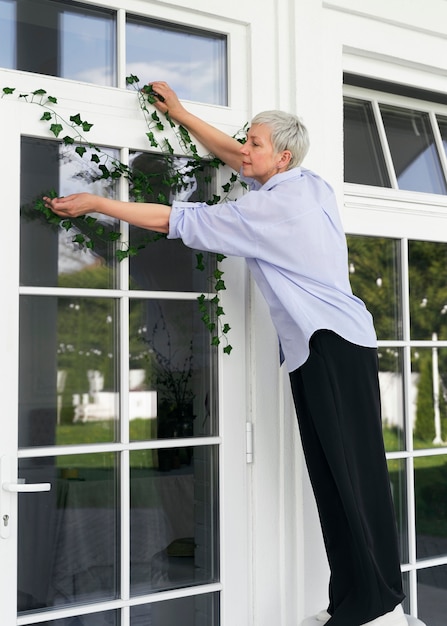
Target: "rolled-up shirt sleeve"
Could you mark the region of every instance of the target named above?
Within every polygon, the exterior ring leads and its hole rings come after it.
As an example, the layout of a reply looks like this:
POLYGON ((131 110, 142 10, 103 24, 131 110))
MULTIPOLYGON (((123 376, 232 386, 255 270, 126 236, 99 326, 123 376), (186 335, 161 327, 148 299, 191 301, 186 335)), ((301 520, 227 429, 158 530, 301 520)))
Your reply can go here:
POLYGON ((243 201, 241 206, 235 201, 214 205, 198 202, 185 202, 173 201, 169 224, 168 239, 180 238, 187 246, 195 249, 248 258, 253 258, 257 256, 258 248, 258 238, 255 225, 250 218, 251 209, 250 202, 243 201))

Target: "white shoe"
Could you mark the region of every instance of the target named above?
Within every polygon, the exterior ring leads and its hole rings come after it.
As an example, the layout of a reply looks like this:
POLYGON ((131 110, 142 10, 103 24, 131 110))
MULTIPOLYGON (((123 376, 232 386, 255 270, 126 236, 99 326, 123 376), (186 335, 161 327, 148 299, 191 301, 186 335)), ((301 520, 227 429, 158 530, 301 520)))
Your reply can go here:
POLYGON ((373 620, 363 624, 360 626, 408 626, 408 622, 405 616, 401 605, 397 605, 394 610, 383 615, 373 620))
POLYGON ((316 620, 317 620, 323 623, 325 623, 329 620, 331 616, 328 612, 327 610, 322 610, 315 616, 316 620))

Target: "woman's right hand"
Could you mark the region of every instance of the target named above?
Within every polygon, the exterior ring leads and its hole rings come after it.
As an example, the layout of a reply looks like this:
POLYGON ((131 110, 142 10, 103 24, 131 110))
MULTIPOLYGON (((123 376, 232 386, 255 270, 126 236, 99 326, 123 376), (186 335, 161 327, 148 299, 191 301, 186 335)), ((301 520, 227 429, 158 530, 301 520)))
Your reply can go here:
POLYGON ((187 111, 180 102, 177 95, 174 91, 166 82, 158 81, 153 81, 148 84, 152 87, 156 100, 152 103, 157 109, 163 113, 168 112, 169 116, 175 121, 180 122, 187 111))

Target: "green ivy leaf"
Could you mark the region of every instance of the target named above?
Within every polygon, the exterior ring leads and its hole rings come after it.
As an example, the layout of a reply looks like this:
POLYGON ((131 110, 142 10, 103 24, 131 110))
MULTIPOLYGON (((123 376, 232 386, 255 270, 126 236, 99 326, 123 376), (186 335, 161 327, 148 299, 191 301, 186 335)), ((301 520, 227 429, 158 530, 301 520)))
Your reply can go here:
POLYGON ((196 261, 197 259, 196 269, 202 271, 206 268, 205 267, 203 260, 204 260, 204 256, 203 253, 196 253, 196 261))
POLYGON ((96 154, 92 154, 90 159, 92 162, 99 163, 100 161, 100 159, 98 155, 96 154))
POLYGON ((3 90, 3 94, 5 95, 9 95, 14 93, 15 89, 16 88, 4 87, 3 90))
POLYGON ((117 231, 113 231, 108 233, 107 238, 110 242, 114 242, 120 239, 121 235, 121 232, 117 231))
POLYGON ((126 250, 117 250, 115 254, 116 257, 119 262, 120 262, 127 258, 128 256, 128 251, 126 250))
POLYGON ((233 349, 231 345, 230 344, 226 346, 223 349, 223 351, 224 353, 229 355, 231 353, 232 349, 233 349))
POLYGON ((135 75, 133 75, 131 74, 130 76, 126 77, 126 84, 130 84, 128 85, 134 84, 139 82, 139 78, 135 75))
POLYGON ((155 138, 155 137, 152 131, 146 133, 146 134, 152 147, 158 147, 158 143, 155 138))
POLYGON ((56 98, 52 96, 48 96, 48 98, 47 98, 49 102, 53 104, 57 104, 57 98, 56 98))
POLYGON ((101 178, 107 179, 110 175, 110 173, 108 169, 105 165, 101 164, 98 168, 99 169, 102 171, 102 175, 101 178))
POLYGON ((219 196, 215 194, 213 194, 213 198, 212 199, 207 201, 207 204, 211 205, 216 204, 221 200, 221 196, 219 196))
POLYGON ((175 124, 170 116, 168 112, 167 111, 164 115, 169 124, 171 128, 174 128, 175 126, 175 124))
POLYGON ((39 89, 37 90, 32 92, 32 94, 38 96, 45 95, 47 92, 43 89, 39 89))
POLYGON ((87 132, 92 128, 93 124, 91 123, 86 122, 82 122, 82 128, 84 132, 87 132))
POLYGON ((57 123, 56 124, 52 124, 50 127, 50 131, 56 136, 54 137, 58 137, 61 132, 62 132, 63 128, 61 124, 57 123))
POLYGON ((64 145, 70 145, 74 144, 74 140, 73 138, 69 136, 65 136, 64 138, 63 136, 63 141, 64 145))
POLYGON ((86 238, 80 233, 78 234, 76 234, 73 238, 73 242, 81 244, 84 244, 86 240, 86 238))
POLYGON ((218 263, 223 261, 226 257, 227 258, 224 254, 218 253, 216 255, 216 259, 218 263))
POLYGON ((48 121, 52 119, 52 114, 50 112, 46 111, 47 112, 44 112, 40 119, 42 121, 48 121))
POLYGON ((216 291, 226 290, 226 288, 225 284, 223 280, 218 280, 215 285, 215 287, 214 287, 216 291))
POLYGON ((227 334, 231 329, 230 325, 227 323, 225 323, 222 329, 222 332, 225 334, 227 334))
POLYGON ((70 116, 70 121, 79 126, 83 123, 82 122, 79 112, 78 114, 70 116))
POLYGON ((75 148, 75 152, 81 157, 87 152, 87 149, 83 146, 78 146, 75 148))
POLYGON ((218 346, 220 344, 220 340, 218 336, 213 336, 211 341, 211 345, 214 346, 218 346))

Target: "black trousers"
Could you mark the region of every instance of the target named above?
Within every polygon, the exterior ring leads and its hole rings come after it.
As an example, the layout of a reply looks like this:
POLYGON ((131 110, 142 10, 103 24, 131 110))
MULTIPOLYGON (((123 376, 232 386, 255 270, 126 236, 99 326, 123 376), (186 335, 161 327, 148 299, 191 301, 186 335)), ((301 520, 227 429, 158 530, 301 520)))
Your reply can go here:
POLYGON ((377 350, 354 345, 330 331, 322 330, 314 334, 311 340, 311 351, 308 360, 290 375, 292 389, 306 462, 318 509, 331 573, 329 584, 329 612, 332 616, 327 626, 359 626, 392 610, 403 598, 396 524, 382 435, 377 350))

